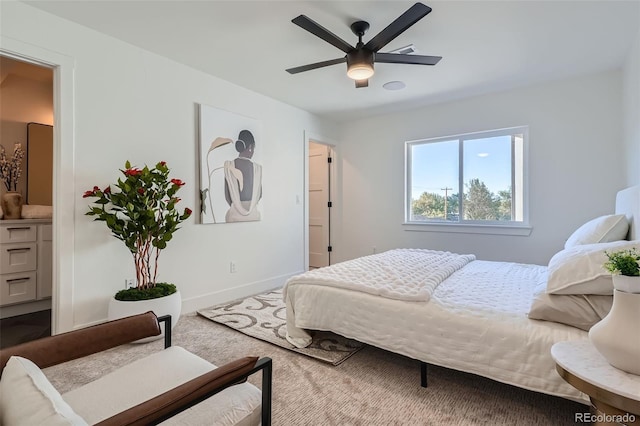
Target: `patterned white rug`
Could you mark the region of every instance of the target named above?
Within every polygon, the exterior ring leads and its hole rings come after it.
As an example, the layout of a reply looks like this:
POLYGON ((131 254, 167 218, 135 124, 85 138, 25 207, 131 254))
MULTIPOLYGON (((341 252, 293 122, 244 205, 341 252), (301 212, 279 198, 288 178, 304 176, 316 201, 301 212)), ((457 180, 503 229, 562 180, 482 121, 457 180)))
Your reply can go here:
POLYGON ((213 321, 230 327, 245 334, 302 354, 336 365, 340 364, 363 347, 362 343, 335 334, 330 332, 318 331, 313 332, 313 341, 309 347, 301 349, 295 347, 286 340, 286 309, 281 290, 276 290, 271 292, 250 297, 240 300, 204 309, 196 312, 200 315, 213 321))

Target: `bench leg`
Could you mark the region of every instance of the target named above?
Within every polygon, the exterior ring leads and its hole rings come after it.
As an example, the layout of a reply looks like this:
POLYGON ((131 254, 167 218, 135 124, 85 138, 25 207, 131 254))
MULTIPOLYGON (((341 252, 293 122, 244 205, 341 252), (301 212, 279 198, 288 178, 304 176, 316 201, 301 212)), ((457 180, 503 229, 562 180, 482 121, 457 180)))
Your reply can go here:
POLYGON ((172 346, 171 326, 172 320, 171 315, 166 315, 158 317, 158 322, 163 322, 164 324, 164 348, 166 349, 172 346))
POLYGON ((267 358, 269 360, 265 362, 264 367, 262 374, 262 405, 261 422, 261 426, 271 426, 272 416, 272 360, 267 358))
POLYGON ((421 387, 426 388, 427 386, 427 363, 422 361, 420 362, 421 372, 421 387))

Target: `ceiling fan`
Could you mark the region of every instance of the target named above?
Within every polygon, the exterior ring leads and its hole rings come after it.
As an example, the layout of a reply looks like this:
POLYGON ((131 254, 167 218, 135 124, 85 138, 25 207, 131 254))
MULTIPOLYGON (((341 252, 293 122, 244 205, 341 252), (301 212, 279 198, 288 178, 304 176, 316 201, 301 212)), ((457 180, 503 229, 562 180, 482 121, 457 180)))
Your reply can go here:
POLYGON ((346 53, 344 57, 287 69, 290 74, 294 74, 346 62, 347 66, 347 75, 355 81, 356 88, 367 87, 369 78, 374 74, 374 62, 383 63, 414 64, 421 65, 436 65, 442 57, 436 56, 410 55, 397 53, 382 53, 378 51, 433 10, 422 3, 416 3, 374 37, 366 43, 362 43, 362 38, 370 26, 368 22, 358 20, 350 25, 352 31, 358 38, 358 43, 354 47, 303 14, 295 18, 291 21, 297 25, 329 43, 346 53))

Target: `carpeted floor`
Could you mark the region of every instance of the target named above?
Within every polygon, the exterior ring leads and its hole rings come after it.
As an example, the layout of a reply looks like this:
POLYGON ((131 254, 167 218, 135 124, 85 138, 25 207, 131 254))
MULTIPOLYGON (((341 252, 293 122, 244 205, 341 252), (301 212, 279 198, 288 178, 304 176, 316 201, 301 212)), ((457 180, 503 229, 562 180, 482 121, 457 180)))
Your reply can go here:
MULTIPOLYGON (((267 356, 273 358, 273 425, 491 425, 574 425, 574 413, 589 411, 587 406, 566 400, 520 389, 472 375, 434 366, 429 367, 429 388, 421 388, 419 382, 419 363, 414 360, 369 346, 359 351, 342 364, 334 366, 253 338, 194 314, 182 316, 174 331, 173 344, 181 346, 218 365, 246 355, 267 356)), ((63 393, 118 367, 162 348, 162 340, 145 344, 128 345, 58 366, 48 368, 44 371, 57 389, 63 393)), ((259 387, 261 378, 257 375, 249 380, 259 387)))

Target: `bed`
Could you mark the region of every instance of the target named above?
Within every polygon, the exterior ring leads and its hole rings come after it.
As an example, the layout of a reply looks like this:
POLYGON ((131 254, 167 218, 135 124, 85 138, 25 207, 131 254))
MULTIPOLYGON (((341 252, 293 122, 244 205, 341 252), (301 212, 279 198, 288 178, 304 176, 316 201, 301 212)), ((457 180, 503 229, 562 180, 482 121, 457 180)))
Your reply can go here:
MULTIPOLYGON (((426 385, 426 363, 475 374, 522 388, 586 403, 589 398, 566 383, 557 373, 550 352, 551 346, 558 341, 588 339, 588 324, 568 325, 557 319, 541 320, 530 318, 536 296, 549 300, 549 291, 554 302, 578 301, 591 310, 595 305, 588 297, 603 303, 591 313, 603 318, 611 304, 612 285, 610 277, 601 267, 605 250, 637 246, 634 218, 640 214, 640 185, 617 192, 615 214, 595 219, 580 227, 568 240, 564 250, 555 255, 547 266, 470 259, 463 265, 454 265, 439 283, 426 282, 421 284, 434 287, 425 296, 420 289, 404 287, 394 294, 384 294, 389 291, 384 286, 361 288, 352 283, 351 279, 365 281, 372 262, 419 255, 415 249, 402 249, 386 252, 387 256, 373 255, 303 273, 288 280, 283 290, 287 311, 287 340, 301 348, 310 343, 313 330, 331 331, 352 339, 419 360, 423 368, 423 385, 426 385), (346 269, 355 266, 356 270, 345 275, 353 278, 344 279, 346 269), (570 280, 572 285, 558 284, 559 280, 570 280), (336 284, 331 277, 345 282, 336 284)), ((403 268, 399 275, 413 275, 403 268)))

